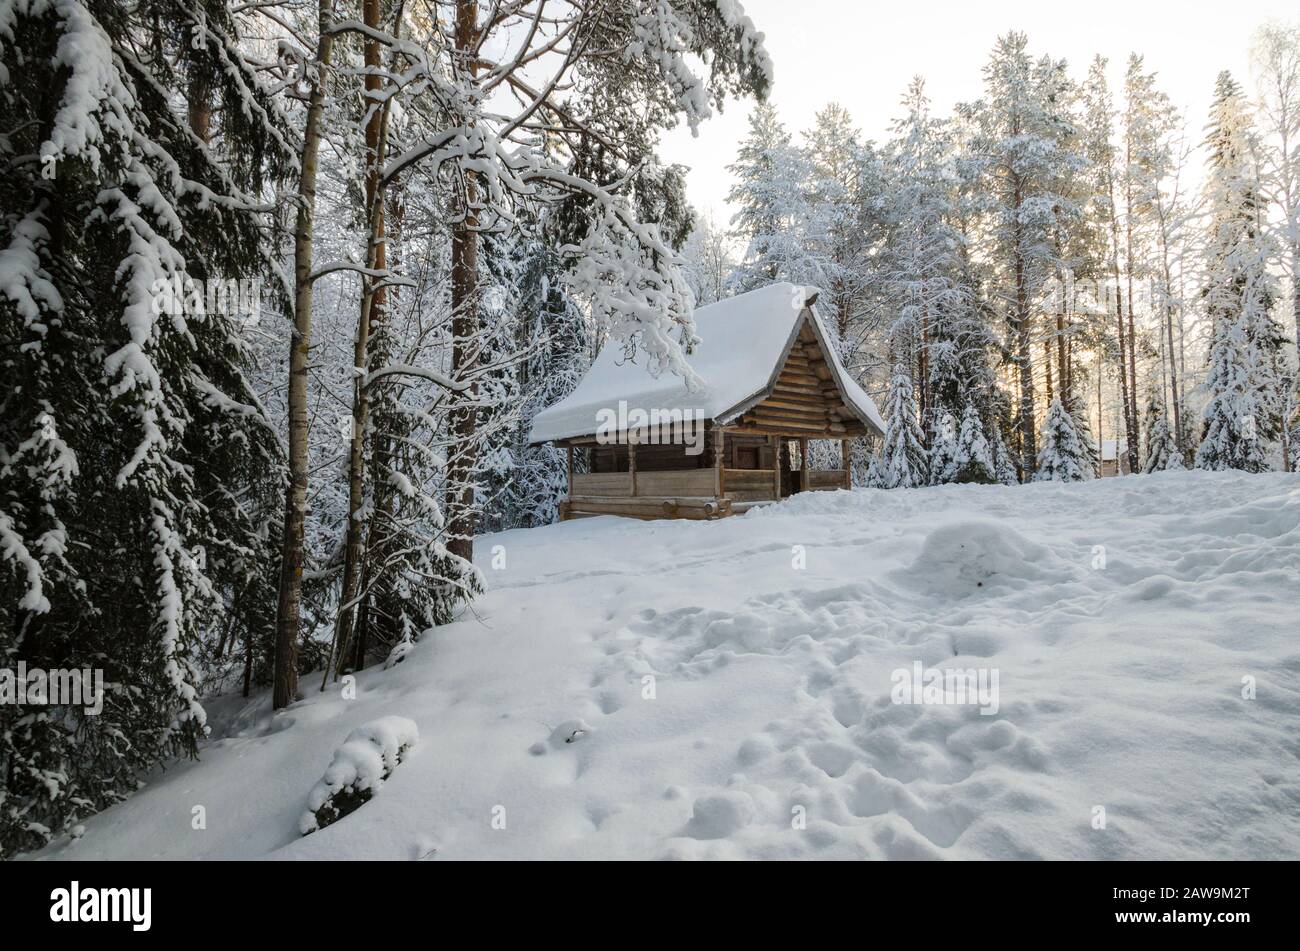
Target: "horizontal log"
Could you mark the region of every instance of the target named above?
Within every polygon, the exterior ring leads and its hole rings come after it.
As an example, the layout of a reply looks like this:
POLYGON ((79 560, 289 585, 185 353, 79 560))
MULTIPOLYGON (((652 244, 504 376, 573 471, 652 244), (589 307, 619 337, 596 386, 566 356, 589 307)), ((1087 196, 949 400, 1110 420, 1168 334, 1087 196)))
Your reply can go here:
POLYGON ((701 468, 688 470, 638 471, 636 493, 638 497, 694 496, 701 497, 714 495, 715 475, 713 470, 701 468))
POLYGON ((808 474, 809 478, 809 487, 814 490, 843 488, 845 484, 845 470, 810 470, 808 474))
POLYGON ((573 496, 583 495, 602 496, 632 496, 632 473, 621 472, 619 473, 574 473, 569 493, 573 496))
POLYGON ((837 439, 846 428, 841 424, 832 423, 827 420, 802 420, 764 414, 748 414, 741 420, 742 424, 752 425, 759 428, 779 432, 787 432, 793 435, 805 435, 825 433, 829 434, 833 433, 837 439))
POLYGON ((727 495, 734 497, 734 492, 741 491, 762 490, 770 495, 774 481, 773 469, 726 469, 725 476, 727 495))
POLYGON ((680 518, 701 520, 725 517, 731 514, 730 502, 725 499, 641 498, 576 497, 568 500, 568 512, 570 517, 585 515, 614 515, 643 519, 680 518))

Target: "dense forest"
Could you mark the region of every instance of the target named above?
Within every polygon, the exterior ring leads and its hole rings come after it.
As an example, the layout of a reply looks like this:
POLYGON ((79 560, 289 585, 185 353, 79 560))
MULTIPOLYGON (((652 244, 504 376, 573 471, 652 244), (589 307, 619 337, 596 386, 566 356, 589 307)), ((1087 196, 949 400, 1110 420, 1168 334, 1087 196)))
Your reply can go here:
POLYGON ((1121 470, 1294 468, 1299 458, 1294 343, 1300 316, 1300 30, 1261 29, 1252 77, 1219 76, 1209 117, 1180 116, 1139 54, 1112 91, 1103 59, 1077 70, 1008 33, 988 56, 981 97, 936 115, 919 78, 905 89, 889 141, 864 142, 845 109, 829 104, 797 139, 766 100, 775 76, 759 30, 735 0, 0 0, 0 201, 5 231, 0 248, 0 554, 4 609, 0 667, 103 668, 108 689, 102 713, 0 704, 0 855, 38 847, 135 790, 143 774, 173 756, 196 755, 207 728, 202 696, 270 688, 277 709, 357 668, 389 659, 466 608, 485 585, 473 559, 477 535, 551 523, 565 491, 566 462, 555 446, 527 444, 531 417, 573 388, 602 346, 623 347, 658 373, 683 373, 693 308, 782 279, 815 286, 844 359, 886 414, 885 441, 855 446, 855 481, 877 487, 1094 478, 1112 441, 1121 470), (733 165, 732 221, 697 216, 685 197, 686 170, 659 159, 660 134, 681 122, 694 127, 739 98, 756 103, 733 165))

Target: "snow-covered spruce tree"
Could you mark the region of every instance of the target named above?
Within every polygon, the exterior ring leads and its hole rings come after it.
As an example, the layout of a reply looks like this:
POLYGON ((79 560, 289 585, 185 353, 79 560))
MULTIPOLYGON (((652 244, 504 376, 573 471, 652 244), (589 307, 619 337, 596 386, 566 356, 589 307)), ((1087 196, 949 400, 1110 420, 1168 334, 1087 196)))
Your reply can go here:
POLYGON ((1070 482, 1086 481, 1093 478, 1092 457, 1072 415, 1068 412, 1060 399, 1055 398, 1042 425, 1042 443, 1033 480, 1037 482, 1055 481, 1070 482))
POLYGON ((552 443, 530 446, 527 440, 536 414, 564 397, 575 388, 590 364, 590 333, 587 319, 563 283, 564 264, 552 241, 540 226, 515 244, 519 258, 513 289, 513 313, 509 317, 519 361, 511 368, 518 388, 518 421, 493 448, 492 476, 487 483, 484 518, 485 531, 552 524, 567 489, 567 452, 552 443))
POLYGON ((1020 483, 1020 479, 1016 460, 1006 443, 1001 426, 996 424, 988 430, 991 435, 990 447, 997 482, 1004 485, 1015 485, 1020 483))
POLYGON ((1169 470, 1181 470, 1185 468, 1182 458, 1175 441, 1165 413, 1159 402, 1153 398, 1148 405, 1146 416, 1146 453, 1142 472, 1147 473, 1169 470))
POLYGON ((1067 220, 1079 214, 1070 185, 1082 164, 1072 141, 1077 132, 1068 113, 1071 89, 1064 63, 1045 57, 1035 62, 1028 52, 1026 35, 1014 32, 999 38, 985 71, 985 99, 960 109, 976 128, 970 144, 973 160, 979 164, 985 193, 991 239, 987 250, 994 263, 990 293, 1001 305, 1007 328, 1011 361, 1017 375, 1019 399, 1015 418, 1020 464, 1024 472, 1032 473, 1037 455, 1035 428, 1035 387, 1031 343, 1034 338, 1034 303, 1047 281, 1063 269, 1055 240, 1067 220))
POLYGON ((5 230, 0 246, 0 372, 0 554, 3 615, 0 619, 0 668, 103 668, 106 690, 100 715, 84 717, 80 708, 0 705, 0 854, 37 847, 84 816, 131 793, 140 774, 167 756, 194 752, 206 719, 199 699, 202 659, 243 640, 249 660, 263 653, 273 601, 275 503, 281 477, 280 450, 247 378, 241 324, 260 304, 254 282, 267 276, 260 191, 290 160, 285 127, 242 54, 227 4, 94 0, 0 2, 0 157, 7 170, 0 184, 5 230))
POLYGON ((1247 102, 1232 77, 1226 71, 1219 76, 1209 130, 1209 173, 1206 186, 1209 214, 1204 295, 1212 335, 1205 387, 1210 396, 1205 408, 1202 440, 1196 454, 1196 468, 1215 470, 1234 469, 1257 472, 1268 469, 1271 443, 1280 436, 1283 397, 1280 371, 1283 334, 1270 312, 1276 296, 1274 281, 1269 271, 1270 241, 1260 228, 1260 185, 1252 151, 1252 133, 1247 102))
POLYGON ((868 472, 867 483, 871 487, 891 489, 926 486, 928 479, 928 462, 919 423, 910 370, 906 365, 900 362, 895 367, 891 380, 886 417, 886 429, 882 445, 868 472))
POLYGON ((940 485, 956 481, 959 471, 957 463, 959 433, 953 415, 945 408, 941 408, 936 414, 930 445, 928 463, 930 485, 940 485))
POLYGON ((993 484, 999 481, 991 449, 984 433, 984 427, 975 404, 970 402, 964 409, 952 465, 955 473, 951 481, 961 483, 993 484))

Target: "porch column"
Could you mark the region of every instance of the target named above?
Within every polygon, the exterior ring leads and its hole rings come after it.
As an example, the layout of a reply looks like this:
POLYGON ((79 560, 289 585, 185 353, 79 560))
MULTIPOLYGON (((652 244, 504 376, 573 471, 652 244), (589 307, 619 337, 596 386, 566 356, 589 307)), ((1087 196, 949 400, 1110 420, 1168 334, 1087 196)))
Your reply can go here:
POLYGON ((780 501, 781 497, 781 461, 780 457, 781 449, 780 437, 770 434, 768 438, 772 453, 773 465, 773 500, 780 501))
POLYGON ((844 474, 844 489, 852 489, 851 457, 850 452, 850 440, 846 438, 841 439, 842 467, 844 474))
POLYGON ((637 439, 635 433, 628 433, 629 469, 631 488, 631 494, 634 499, 637 495, 637 476, 636 457, 637 439))
POLYGON ((713 430, 714 438, 715 497, 722 498, 725 494, 725 475, 724 460, 726 431, 720 427, 713 430))
POLYGON ((808 460, 808 441, 807 437, 800 437, 799 441, 801 462, 800 477, 800 483, 801 491, 809 491, 810 485, 808 460))
POLYGON ((574 465, 574 447, 572 443, 567 444, 567 484, 568 496, 572 496, 574 465))

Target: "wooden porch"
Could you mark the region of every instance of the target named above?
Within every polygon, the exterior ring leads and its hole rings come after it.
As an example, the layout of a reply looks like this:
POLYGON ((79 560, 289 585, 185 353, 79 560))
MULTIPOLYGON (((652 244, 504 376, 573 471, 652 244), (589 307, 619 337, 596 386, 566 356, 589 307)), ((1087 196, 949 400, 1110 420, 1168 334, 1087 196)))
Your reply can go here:
MULTIPOLYGON (((850 489, 848 439, 841 440, 841 467, 832 470, 810 468, 807 438, 787 439, 773 435, 757 438, 749 434, 718 429, 710 431, 708 459, 693 468, 647 470, 638 466, 638 445, 596 447, 569 443, 569 497, 561 504, 560 519, 607 514, 649 519, 668 518, 713 519, 741 513, 755 505, 773 502, 799 492, 850 489), (591 452, 590 466, 619 466, 623 471, 574 472, 574 452, 586 450, 591 452)), ((655 465, 663 465, 663 456, 656 457, 655 465)))

